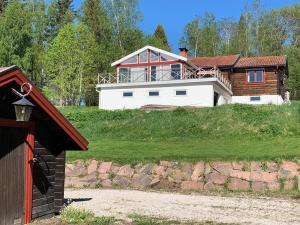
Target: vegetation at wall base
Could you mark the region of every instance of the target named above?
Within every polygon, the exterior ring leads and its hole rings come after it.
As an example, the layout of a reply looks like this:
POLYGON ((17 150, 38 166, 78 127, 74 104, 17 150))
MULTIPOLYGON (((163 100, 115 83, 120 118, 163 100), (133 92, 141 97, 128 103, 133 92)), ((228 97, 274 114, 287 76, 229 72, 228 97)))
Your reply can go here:
POLYGON ((113 161, 123 163, 134 163, 140 161, 179 160, 189 161, 234 160, 276 160, 300 158, 299 140, 300 136, 300 102, 295 101, 290 105, 284 105, 280 106, 270 105, 255 106, 247 105, 226 105, 213 108, 204 108, 192 109, 178 108, 174 111, 160 111, 146 112, 139 110, 128 110, 110 111, 100 110, 95 107, 65 107, 59 109, 90 142, 89 151, 85 152, 68 152, 68 161, 79 159, 92 159, 113 161))

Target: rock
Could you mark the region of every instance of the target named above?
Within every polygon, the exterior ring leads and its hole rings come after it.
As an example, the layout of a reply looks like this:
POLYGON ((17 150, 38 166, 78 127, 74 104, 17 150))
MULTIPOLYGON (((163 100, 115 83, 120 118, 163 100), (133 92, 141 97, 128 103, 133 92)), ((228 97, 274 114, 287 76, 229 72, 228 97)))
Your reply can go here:
POLYGON ((206 178, 207 178, 207 182, 211 182, 215 184, 225 184, 227 180, 228 176, 223 175, 217 172, 213 172, 213 173, 208 174, 206 178))
POLYGON ((102 187, 107 188, 113 187, 112 186, 112 181, 108 179, 104 180, 101 182, 102 187))
POLYGON ((272 182, 276 182, 278 178, 278 173, 276 172, 265 172, 251 171, 250 178, 251 181, 257 181, 270 183, 272 182))
POLYGON ((284 183, 284 190, 286 191, 290 191, 294 189, 294 182, 295 184, 294 180, 286 180, 284 183))
POLYGON ((118 173, 118 172, 120 168, 120 166, 114 165, 112 165, 110 171, 111 172, 114 174, 118 173))
POLYGON ((165 167, 160 165, 155 165, 152 170, 152 173, 157 175, 162 176, 165 172, 165 167))
POLYGON ((231 190, 244 191, 248 191, 250 188, 250 183, 247 181, 236 178, 229 178, 228 189, 231 190))
POLYGON ((87 174, 87 171, 83 162, 79 160, 78 160, 74 162, 73 166, 69 167, 70 170, 68 172, 68 176, 78 177, 79 176, 83 176, 87 174), (70 169, 71 167, 72 169, 72 170, 70 169))
POLYGON ((203 190, 203 186, 204 186, 203 182, 191 181, 183 181, 181 184, 181 189, 184 190, 203 190))
POLYGON ((151 182, 151 179, 149 175, 145 175, 141 174, 133 178, 133 181, 132 186, 134 187, 141 188, 145 188, 149 186, 150 186, 151 182))
POLYGON ((125 165, 121 167, 120 168, 117 174, 117 175, 122 176, 128 177, 132 177, 134 173, 134 169, 131 168, 130 165, 125 165))
POLYGON ((243 170, 244 168, 245 167, 243 162, 238 162, 234 161, 233 163, 232 161, 232 168, 235 170, 243 170))
POLYGON ((215 184, 211 182, 207 182, 204 186, 204 190, 215 191, 219 191, 224 190, 224 186, 215 184))
POLYGON ((230 177, 238 178, 241 179, 249 181, 250 179, 250 172, 246 171, 236 170, 232 170, 230 173, 230 177))
POLYGON ((109 172, 111 168, 112 164, 112 162, 102 162, 99 167, 98 171, 100 174, 104 174, 109 172))
POLYGON ((145 174, 149 174, 147 175, 151 174, 152 170, 154 166, 153 164, 147 164, 143 166, 139 171, 139 173, 145 174))
POLYGON ((182 166, 181 171, 189 177, 191 177, 193 170, 193 165, 190 163, 184 163, 182 166))
POLYGON ((289 179, 287 178, 292 178, 299 175, 299 168, 300 168, 298 164, 294 162, 290 161, 284 161, 281 165, 279 171, 279 178, 284 178, 289 179))
POLYGON ((213 162, 210 164, 213 169, 224 175, 229 176, 232 169, 233 169, 231 163, 229 162, 213 162))
POLYGON ((158 183, 159 185, 160 179, 158 178, 154 178, 151 182, 149 186, 152 187, 156 186, 158 183))
POLYGON ((99 174, 98 177, 100 180, 104 180, 109 179, 109 174, 105 173, 106 174, 99 174))
POLYGON ((195 164, 194 169, 191 176, 191 180, 193 181, 197 181, 201 180, 201 176, 203 175, 204 171, 204 164, 203 162, 199 162, 195 164))
POLYGON ((279 191, 280 189, 280 183, 278 182, 270 182, 272 183, 267 183, 267 187, 269 191, 279 191))
POLYGON ((169 162, 167 161, 160 161, 160 165, 166 167, 168 167, 169 166, 169 162))
POLYGON ((173 190, 178 189, 180 188, 180 184, 175 182, 170 181, 165 179, 161 180, 160 181, 156 186, 157 188, 167 190, 173 190))
POLYGON ((268 162, 267 163, 267 171, 270 172, 277 172, 278 170, 278 164, 276 162, 270 161, 268 162))
POLYGON ((94 174, 91 174, 84 176, 70 177, 66 177, 65 182, 65 186, 68 187, 74 187, 78 188, 87 187, 95 187, 97 182, 97 180, 96 173, 92 173, 94 174))
POLYGON ((88 166, 87 169, 87 173, 90 174, 95 173, 97 170, 98 164, 97 166, 97 161, 96 160, 92 160, 88 166))
POLYGON ((75 166, 73 164, 67 163, 65 167, 65 176, 69 177, 70 175, 71 177, 72 171, 73 171, 75 166))
POLYGON ((131 180, 129 178, 122 176, 118 175, 113 179, 112 184, 116 185, 120 187, 127 187, 131 184, 131 180))
POLYGON ((213 172, 213 170, 209 163, 205 163, 205 168, 204 175, 206 175, 212 172, 213 172))
POLYGON ((262 172, 263 171, 261 166, 261 162, 257 162, 255 161, 250 163, 250 168, 251 172, 254 171, 262 172))
POLYGON ((264 192, 268 190, 267 184, 263 182, 252 182, 252 190, 256 192, 264 192))

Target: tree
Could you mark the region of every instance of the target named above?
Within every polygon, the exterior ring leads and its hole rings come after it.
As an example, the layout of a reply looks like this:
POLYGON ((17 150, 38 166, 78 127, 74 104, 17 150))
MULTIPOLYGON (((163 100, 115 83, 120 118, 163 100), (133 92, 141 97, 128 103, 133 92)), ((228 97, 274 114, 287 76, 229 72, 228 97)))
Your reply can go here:
POLYGON ((59 100, 59 105, 78 105, 84 99, 89 102, 92 102, 88 98, 91 87, 94 92, 94 87, 96 80, 96 73, 94 65, 97 60, 96 51, 97 53, 97 45, 93 33, 91 33, 87 27, 81 23, 75 26, 74 24, 69 23, 60 30, 46 54, 46 72, 49 78, 48 85, 43 91, 53 99, 59 100))
POLYGON ((4 12, 5 8, 9 2, 9 0, 0 0, 0 14, 4 12))
POLYGON ((245 15, 241 15, 237 26, 236 33, 234 34, 233 41, 233 46, 234 52, 240 54, 244 56, 248 56, 249 54, 249 46, 250 42, 248 38, 248 31, 246 19, 245 15))
POLYGON ((47 38, 48 38, 47 42, 50 43, 56 37, 59 30, 65 25, 73 21, 75 17, 75 15, 74 11, 72 7, 72 0, 52 0, 48 8, 47 15, 48 19, 47 24, 48 22, 47 38))
POLYGON ((161 46, 156 46, 163 49, 167 51, 171 51, 170 45, 169 45, 167 37, 163 27, 160 23, 156 28, 153 36, 153 40, 151 40, 155 43, 156 41, 156 44, 153 45, 159 45, 161 46))
MULTIPOLYGON (((27 9, 25 4, 23 4, 18 1, 12 1, 6 8, 5 13, 0 14, 0 65, 6 66, 15 65, 21 67, 26 73, 30 71, 29 70, 31 65, 25 62, 31 61, 32 55, 31 51, 32 43, 32 38, 31 15, 27 9)), ((27 74, 31 77, 31 72, 27 74)))
POLYGON ((99 44, 102 42, 107 41, 111 39, 112 27, 111 21, 109 19, 106 12, 103 7, 102 4, 101 0, 85 0, 82 6, 82 20, 90 29, 94 34, 97 42, 99 44))

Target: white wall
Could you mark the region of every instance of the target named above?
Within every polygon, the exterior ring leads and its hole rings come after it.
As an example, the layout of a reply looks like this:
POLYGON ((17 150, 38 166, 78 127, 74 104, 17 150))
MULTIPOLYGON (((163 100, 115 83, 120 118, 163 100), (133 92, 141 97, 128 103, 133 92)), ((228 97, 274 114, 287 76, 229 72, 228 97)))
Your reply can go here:
POLYGON ((281 96, 279 95, 255 95, 253 96, 232 96, 232 103, 249 104, 254 104, 252 105, 261 104, 272 104, 279 105, 283 104, 283 100, 281 96), (260 100, 258 101, 251 101, 250 98, 252 97, 260 97, 260 100))
POLYGON ((183 106, 196 106, 213 107, 213 94, 214 92, 212 84, 208 84, 204 85, 195 84, 193 85, 186 85, 168 86, 164 85, 152 87, 151 86, 145 87, 134 86, 132 87, 105 88, 101 88, 99 100, 99 108, 112 110, 119 109, 132 109, 139 108, 145 105, 150 104, 168 105, 183 106), (184 96, 176 96, 176 90, 186 90, 187 94, 184 96), (133 91, 133 97, 123 97, 123 91, 133 91), (149 91, 159 91, 159 96, 149 96, 149 91))

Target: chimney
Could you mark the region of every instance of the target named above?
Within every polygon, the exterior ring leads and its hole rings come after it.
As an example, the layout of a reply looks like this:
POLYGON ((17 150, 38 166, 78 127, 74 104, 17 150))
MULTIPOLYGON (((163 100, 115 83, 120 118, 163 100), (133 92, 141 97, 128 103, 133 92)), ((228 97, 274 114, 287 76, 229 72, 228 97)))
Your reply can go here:
POLYGON ((187 52, 188 54, 188 49, 184 47, 180 47, 182 48, 179 48, 179 55, 186 58, 188 57, 187 52))

